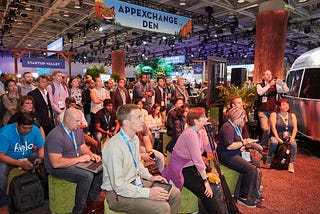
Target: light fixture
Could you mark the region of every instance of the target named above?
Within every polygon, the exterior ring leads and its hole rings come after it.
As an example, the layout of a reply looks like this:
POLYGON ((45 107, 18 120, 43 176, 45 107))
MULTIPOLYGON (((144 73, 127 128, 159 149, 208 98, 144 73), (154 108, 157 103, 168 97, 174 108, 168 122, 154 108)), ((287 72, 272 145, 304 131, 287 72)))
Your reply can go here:
POLYGON ((76 1, 74 7, 76 9, 80 9, 83 5, 83 0, 78 0, 80 1, 76 1))
POLYGON ((298 0, 299 3, 303 3, 309 1, 307 0, 298 0))
POLYGON ((70 17, 69 13, 65 11, 63 14, 63 17, 70 17))
POLYGON ((244 0, 237 0, 238 3, 244 3, 246 1, 244 0))
POLYGON ((186 0, 180 0, 179 5, 181 6, 185 6, 186 4, 186 0))

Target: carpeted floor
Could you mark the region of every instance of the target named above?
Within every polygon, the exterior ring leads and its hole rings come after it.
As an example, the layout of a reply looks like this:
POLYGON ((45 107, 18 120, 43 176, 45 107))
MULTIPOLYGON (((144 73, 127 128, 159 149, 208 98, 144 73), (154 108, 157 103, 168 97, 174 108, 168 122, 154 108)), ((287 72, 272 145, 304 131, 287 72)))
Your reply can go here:
POLYGON ((316 214, 320 213, 320 158, 316 157, 302 149, 299 149, 296 160, 295 167, 295 173, 292 174, 287 171, 282 171, 271 169, 262 169, 263 174, 262 183, 264 187, 263 191, 263 195, 265 199, 261 206, 253 209, 247 208, 243 206, 238 206, 241 212, 245 214, 279 214, 316 214))
MULTIPOLYGON (((238 206, 240 210, 243 214, 316 214, 320 213, 320 159, 303 149, 299 148, 295 166, 295 173, 292 174, 287 171, 282 171, 264 168, 262 169, 263 173, 262 184, 264 186, 263 193, 265 200, 260 207, 252 209, 242 206, 238 206)), ((48 201, 41 207, 31 211, 27 214, 45 214, 50 213, 48 206, 48 201)))

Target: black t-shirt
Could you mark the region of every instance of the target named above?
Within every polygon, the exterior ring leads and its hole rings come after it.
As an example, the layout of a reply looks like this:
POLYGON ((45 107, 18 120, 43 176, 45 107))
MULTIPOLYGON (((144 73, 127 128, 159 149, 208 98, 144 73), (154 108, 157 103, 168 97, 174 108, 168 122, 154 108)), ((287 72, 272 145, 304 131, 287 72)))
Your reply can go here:
MULTIPOLYGON (((98 111, 94 117, 94 126, 95 128, 95 124, 100 123, 100 126, 103 130, 108 131, 113 131, 115 129, 116 123, 115 124, 116 118, 116 113, 114 111, 110 113, 108 113, 104 110, 106 109, 102 109, 98 111)), ((97 131, 96 128, 95 130, 97 131)))

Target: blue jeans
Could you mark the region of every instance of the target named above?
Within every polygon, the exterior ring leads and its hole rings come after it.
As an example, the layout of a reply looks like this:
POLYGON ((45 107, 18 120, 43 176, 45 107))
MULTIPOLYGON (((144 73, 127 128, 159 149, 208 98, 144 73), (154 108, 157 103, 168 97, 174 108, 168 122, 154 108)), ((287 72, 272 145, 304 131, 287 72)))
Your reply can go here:
POLYGON ((81 169, 73 166, 66 168, 56 168, 52 170, 51 175, 55 177, 60 178, 72 182, 77 183, 75 199, 75 204, 73 208, 72 214, 79 214, 83 213, 83 212, 86 207, 86 200, 90 201, 97 200, 101 191, 100 187, 102 183, 102 173, 95 174, 86 170, 81 169))
MULTIPOLYGON (((271 137, 270 140, 270 144, 268 154, 269 157, 272 157, 273 153, 276 151, 278 144, 278 142, 276 138, 275 137, 271 137)), ((294 163, 296 158, 297 150, 297 146, 296 141, 292 141, 294 142, 290 143, 291 148, 290 151, 290 163, 294 163)))
POLYGON ((8 176, 9 173, 12 168, 16 167, 16 166, 5 164, 7 163, 1 162, 0 163, 0 191, 4 194, 6 195, 7 184, 8 176))
POLYGON ((222 152, 217 154, 221 163, 229 168, 234 170, 242 174, 242 177, 239 196, 243 198, 247 198, 251 185, 252 184, 256 182, 257 174, 256 176, 257 172, 256 166, 243 159, 240 155, 229 155, 228 152, 222 152))

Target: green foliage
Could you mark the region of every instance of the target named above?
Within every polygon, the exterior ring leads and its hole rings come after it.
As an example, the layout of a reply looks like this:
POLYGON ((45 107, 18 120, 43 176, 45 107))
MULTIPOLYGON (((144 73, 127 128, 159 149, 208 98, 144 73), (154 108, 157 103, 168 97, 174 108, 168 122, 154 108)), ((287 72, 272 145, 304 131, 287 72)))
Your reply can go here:
POLYGON ((256 87, 256 86, 250 88, 246 85, 245 85, 241 88, 235 87, 237 86, 232 85, 229 87, 221 85, 220 85, 216 87, 220 92, 219 91, 217 102, 216 100, 215 105, 222 105, 227 108, 229 108, 232 97, 236 96, 240 96, 242 98, 244 107, 247 111, 251 108, 253 104, 258 98, 256 87))
POLYGON ((112 73, 110 77, 113 79, 114 79, 115 83, 116 82, 120 79, 120 75, 115 73, 112 73))
POLYGON ((100 66, 94 65, 95 66, 89 67, 87 68, 85 76, 86 75, 90 75, 94 78, 96 78, 100 76, 100 74, 104 74, 106 73, 105 68, 104 66, 100 66))

